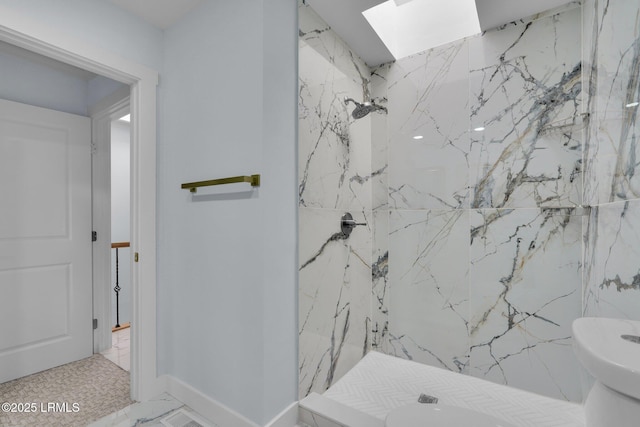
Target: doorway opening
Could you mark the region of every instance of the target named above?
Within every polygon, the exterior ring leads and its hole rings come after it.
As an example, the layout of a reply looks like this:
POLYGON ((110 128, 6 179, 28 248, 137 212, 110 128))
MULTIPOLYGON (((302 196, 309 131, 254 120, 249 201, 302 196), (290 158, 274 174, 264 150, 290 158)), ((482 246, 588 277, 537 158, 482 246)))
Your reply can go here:
MULTIPOLYGON (((3 69, 3 79, 0 83, 0 167, 2 178, 0 188, 4 203, 0 220, 0 290, 5 297, 0 302, 0 318, 4 324, 14 323, 22 325, 0 335, 0 383, 11 381, 100 353, 105 348, 93 337, 102 329, 120 328, 130 324, 132 291, 130 240, 131 221, 131 122, 121 120, 125 114, 130 117, 130 86, 19 47, 0 41, 0 63, 3 69), (103 242, 116 250, 96 253, 109 258, 97 264, 112 265, 111 269, 101 270, 98 286, 109 286, 121 294, 104 303, 101 299, 110 293, 93 291, 93 248, 103 242), (101 317, 95 307, 112 308, 111 318, 101 317), (110 227, 101 226, 104 221, 113 221, 110 227), (115 258, 120 265, 115 269, 115 258)), ((121 339, 117 348, 127 345, 115 363, 130 372, 129 340, 121 339)), ((129 380, 125 387, 129 395, 129 380)))
MULTIPOLYGON (((79 425, 106 415, 131 403, 130 374, 124 372, 100 355, 94 355, 92 325, 93 304, 92 279, 92 200, 101 198, 100 190, 93 198, 91 121, 88 117, 3 99, 0 103, 0 166, 5 215, 0 216, 0 253, 6 254, 0 263, 0 288, 5 296, 0 302, 0 317, 4 323, 17 325, 0 336, 0 395, 19 401, 48 401, 44 396, 66 396, 74 402, 82 402, 85 411, 70 421, 72 425, 79 425), (38 394, 33 393, 33 384, 37 384, 38 394), (105 404, 109 395, 113 404, 105 404)), ((26 420, 0 413, 0 425, 21 425, 26 420)), ((130 209, 127 205, 124 219, 126 231, 130 229, 130 209)), ((29 424, 44 424, 43 420, 31 420, 29 424)), ((125 185, 129 186, 129 160, 125 185)), ((126 150, 130 152, 130 141, 124 141, 126 150)), ((108 320, 102 327, 111 329, 108 320)), ((111 218, 111 213, 104 213, 105 218, 111 218)), ((101 195, 111 195, 109 190, 101 195)))
POLYGON ((131 318, 131 264, 132 258, 130 236, 131 211, 130 194, 131 173, 130 168, 131 132, 129 106, 127 102, 111 115, 109 142, 110 158, 109 173, 111 211, 110 222, 111 226, 110 239, 110 275, 109 286, 111 290, 109 300, 110 306, 108 319, 109 323, 105 325, 106 333, 111 327, 111 347, 101 352, 102 355, 125 370, 130 372, 130 350, 131 336, 130 332, 131 318))
POLYGON ((164 391, 164 382, 158 378, 156 350, 156 105, 158 72, 80 39, 69 38, 63 33, 42 25, 38 21, 25 20, 21 14, 9 8, 3 8, 0 18, 0 40, 27 50, 128 85, 130 92, 130 107, 132 119, 131 159, 131 249, 139 261, 132 264, 132 307, 131 330, 132 335, 131 360, 131 396, 134 400, 145 401, 164 391))

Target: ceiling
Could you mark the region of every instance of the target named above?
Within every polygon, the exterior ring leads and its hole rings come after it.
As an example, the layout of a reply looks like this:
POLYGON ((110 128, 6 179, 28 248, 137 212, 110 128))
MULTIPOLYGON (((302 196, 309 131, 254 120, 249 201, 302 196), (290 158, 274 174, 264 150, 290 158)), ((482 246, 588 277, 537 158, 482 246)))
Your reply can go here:
MULTIPOLYGON (((363 16, 361 12, 386 1, 382 0, 305 0, 356 53, 370 66, 375 66, 395 59, 363 16)), ((475 0, 481 30, 484 31, 521 18, 526 17, 572 2, 572 0, 475 0)), ((403 4, 413 0, 393 0, 398 4, 403 4)), ((449 0, 436 0, 442 2, 446 2, 449 0)))
POLYGON ((475 0, 476 6, 481 28, 483 31, 497 27, 506 23, 552 9, 573 2, 573 0, 475 0))
MULTIPOLYGON (((370 66, 375 66, 395 59, 361 13, 383 2, 386 0, 305 0, 359 56, 370 66)), ((530 16, 571 2, 576 0, 475 0, 481 30, 484 31, 518 19, 530 16)), ((136 15, 160 29, 165 29, 170 27, 186 14, 205 0, 105 0, 136 15)), ((416 0, 393 0, 396 4, 400 5, 416 0)), ((448 0, 428 0, 431 1, 448 2, 448 0)))

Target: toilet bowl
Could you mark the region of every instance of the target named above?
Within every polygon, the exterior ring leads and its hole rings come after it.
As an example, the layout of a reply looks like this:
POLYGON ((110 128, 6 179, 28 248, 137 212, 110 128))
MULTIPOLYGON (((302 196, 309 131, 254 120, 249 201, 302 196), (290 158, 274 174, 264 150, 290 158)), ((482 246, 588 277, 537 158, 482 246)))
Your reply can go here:
POLYGON ((596 380, 585 402, 586 427, 637 427, 640 423, 640 322, 620 319, 596 318, 581 318, 573 321, 573 347, 578 360, 596 380))
POLYGON ((497 418, 464 408, 446 405, 414 403, 394 409, 387 416, 385 422, 385 427, 422 427, 426 426, 433 427, 514 427, 513 425, 497 418))

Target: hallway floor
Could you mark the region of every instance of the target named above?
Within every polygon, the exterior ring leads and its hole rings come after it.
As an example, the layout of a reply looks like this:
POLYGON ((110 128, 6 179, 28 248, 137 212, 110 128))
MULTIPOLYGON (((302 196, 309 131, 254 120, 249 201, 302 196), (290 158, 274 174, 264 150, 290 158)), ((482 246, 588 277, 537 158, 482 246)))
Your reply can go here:
POLYGON ((90 357, 11 381, 0 384, 0 401, 5 405, 15 405, 15 410, 10 409, 0 412, 0 426, 26 427, 41 426, 79 427, 126 407, 132 403, 130 396, 130 379, 128 373, 101 355, 95 354, 90 357))
POLYGON ((117 331, 112 334, 112 347, 109 349, 101 353, 104 357, 116 364, 126 371, 130 371, 130 328, 126 328, 117 331))

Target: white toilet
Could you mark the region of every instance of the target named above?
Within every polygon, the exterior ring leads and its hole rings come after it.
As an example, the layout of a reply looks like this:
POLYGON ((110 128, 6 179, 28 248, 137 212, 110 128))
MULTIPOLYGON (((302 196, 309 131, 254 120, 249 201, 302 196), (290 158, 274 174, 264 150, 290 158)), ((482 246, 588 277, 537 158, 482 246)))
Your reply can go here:
POLYGON ((585 402, 586 427, 640 427, 640 322, 619 319, 597 318, 579 318, 572 323, 574 352, 581 363, 596 380, 585 402))
POLYGON ((445 405, 414 403, 394 409, 387 416, 385 422, 385 427, 422 427, 426 426, 433 427, 513 427, 515 426, 497 418, 486 415, 478 412, 463 408, 445 405))

